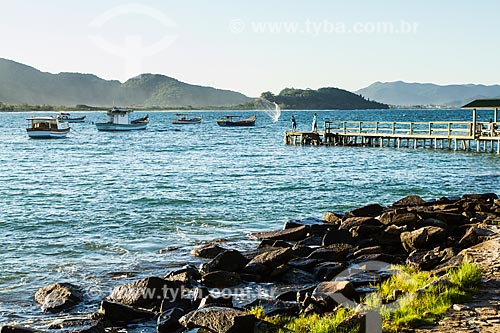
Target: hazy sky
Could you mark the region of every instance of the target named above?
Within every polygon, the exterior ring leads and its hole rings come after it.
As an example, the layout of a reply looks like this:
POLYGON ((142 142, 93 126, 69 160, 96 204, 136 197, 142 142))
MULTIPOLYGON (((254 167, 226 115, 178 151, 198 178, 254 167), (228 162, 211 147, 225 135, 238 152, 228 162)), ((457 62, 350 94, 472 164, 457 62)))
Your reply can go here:
POLYGON ((311 88, 330 86, 356 90, 377 81, 402 80, 412 82, 497 84, 500 79, 500 19, 500 0, 461 1, 455 0, 379 0, 339 1, 335 0, 281 1, 274 0, 230 1, 178 1, 160 0, 138 1, 0 0, 1 19, 0 24, 0 56, 33 66, 41 70, 56 73, 63 71, 93 73, 103 78, 123 81, 142 72, 158 73, 174 77, 185 82, 235 90, 254 97, 267 90, 277 93, 284 87, 311 88))

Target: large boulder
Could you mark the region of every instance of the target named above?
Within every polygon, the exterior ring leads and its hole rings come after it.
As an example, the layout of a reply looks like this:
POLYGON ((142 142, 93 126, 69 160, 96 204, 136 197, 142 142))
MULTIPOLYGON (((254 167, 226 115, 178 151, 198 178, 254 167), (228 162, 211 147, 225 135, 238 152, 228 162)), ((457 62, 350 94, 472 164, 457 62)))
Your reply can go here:
POLYGON ((167 299, 168 300, 174 302, 178 299, 182 298, 182 292, 181 283, 174 281, 170 281, 157 277, 151 277, 120 285, 114 288, 109 298, 112 301, 132 306, 146 308, 159 307, 163 300, 167 299))
POLYGON ((487 240, 489 235, 490 236, 493 232, 492 231, 488 229, 482 228, 475 226, 473 226, 468 229, 463 237, 459 240, 458 245, 459 247, 464 248, 472 247, 473 246, 487 240))
POLYGON ((84 333, 105 333, 105 327, 104 320, 100 318, 91 319, 87 317, 73 317, 75 318, 64 319, 60 319, 56 320, 49 325, 49 330, 56 330, 59 332, 84 333))
POLYGON ((193 311, 181 317, 179 321, 185 328, 190 329, 200 328, 217 333, 253 333, 255 328, 256 320, 255 316, 242 311, 230 308, 220 307, 208 307, 193 311))
POLYGON ((442 243, 446 240, 447 236, 447 232, 444 228, 428 226, 409 232, 405 232, 401 233, 400 237, 402 244, 404 248, 407 252, 411 252, 415 250, 433 248, 438 245, 442 243))
POLYGON ((291 241, 298 241, 303 239, 307 236, 308 230, 308 226, 302 225, 298 227, 281 230, 266 232, 261 232, 253 233, 249 236, 259 240, 266 239, 278 240, 291 241))
POLYGON ((15 325, 5 325, 0 329, 0 333, 38 333, 41 332, 31 328, 15 325))
POLYGON ((56 313, 67 309, 77 304, 83 300, 82 294, 78 287, 72 284, 68 283, 55 283, 41 288, 36 292, 35 297, 36 302, 40 304, 42 311, 56 313))
POLYGON ((354 228, 362 226, 379 226, 379 227, 383 226, 382 223, 378 220, 372 217, 349 217, 342 222, 340 226, 340 229, 348 230, 350 231, 354 228))
POLYGON ((293 285, 298 285, 302 286, 312 284, 316 282, 316 277, 312 274, 303 270, 295 268, 292 268, 288 270, 282 275, 281 276, 279 280, 284 283, 286 284, 293 285))
POLYGON ((175 281, 185 286, 190 287, 196 284, 196 281, 200 279, 201 275, 195 267, 191 265, 187 265, 182 268, 168 273, 167 273, 164 279, 168 281, 175 281))
POLYGON ((320 305, 328 311, 331 311, 336 305, 341 304, 348 300, 354 300, 357 296, 352 283, 348 281, 325 281, 318 284, 312 293, 311 297, 314 302, 320 305))
POLYGON ((235 286, 241 284, 242 282, 241 278, 239 274, 235 272, 223 271, 213 271, 203 276, 202 280, 202 284, 210 288, 227 288, 235 286))
POLYGON ((310 259, 317 259, 327 261, 345 261, 348 254, 352 251, 353 247, 349 244, 333 244, 327 247, 319 248, 313 252, 307 257, 310 259))
POLYGON ((281 265, 286 263, 293 258, 293 250, 289 248, 282 248, 273 250, 262 253, 253 258, 247 265, 245 268, 245 272, 259 274, 272 271, 275 268, 281 265), (261 271, 258 272, 253 269, 251 269, 258 266, 261 271))
POLYGON ((426 204, 426 201, 419 196, 417 195, 409 195, 399 200, 392 205, 395 207, 401 207, 416 206, 420 206, 426 204))
POLYGON ((331 211, 328 211, 324 213, 323 220, 327 223, 336 224, 340 224, 342 221, 343 215, 339 214, 336 213, 331 211))
MULTIPOLYGON (((298 314, 298 308, 297 304, 286 302, 280 300, 266 299, 257 299, 243 306, 243 310, 250 310, 258 307, 263 309, 265 316, 269 317, 278 315, 285 316, 293 316, 298 314)), ((296 292, 294 294, 294 301, 295 297, 296 292)))
POLYGON ((128 324, 128 323, 152 319, 155 315, 154 312, 135 308, 131 306, 126 305, 119 303, 103 300, 101 304, 99 311, 103 318, 104 319, 109 321, 113 324, 128 324))
POLYGON ((378 216, 378 220, 385 225, 408 226, 412 227, 415 225, 418 219, 416 214, 412 212, 408 212, 406 211, 400 212, 401 208, 400 210, 395 210, 386 212, 378 216))
POLYGON ((328 246, 333 244, 342 243, 350 244, 353 240, 353 238, 350 231, 348 230, 342 229, 340 230, 332 231, 328 231, 328 232, 324 234, 322 241, 322 246, 328 246))
POLYGON ((223 271, 238 272, 242 270, 248 262, 245 256, 236 250, 227 250, 217 255, 213 260, 208 263, 203 265, 201 269, 203 273, 208 273, 216 271, 223 271))
POLYGON ((410 253, 406 261, 406 265, 415 268, 419 270, 430 270, 443 263, 447 261, 456 255, 456 251, 452 248, 448 248, 441 250, 438 248, 428 251, 422 251, 416 250, 410 253))
POLYGON ((180 318, 185 314, 184 310, 179 308, 172 308, 162 313, 158 316, 157 323, 157 333, 169 333, 178 331, 184 327, 179 323, 180 318))
POLYGON ((216 244, 210 244, 212 243, 208 244, 204 244, 199 246, 195 248, 191 251, 191 255, 198 257, 209 259, 213 259, 214 258, 219 254, 227 250, 223 248, 216 244))
POLYGON ((378 215, 382 212, 384 208, 378 204, 374 203, 376 204, 369 204, 362 207, 357 208, 347 212, 346 214, 347 216, 356 217, 374 217, 378 215))

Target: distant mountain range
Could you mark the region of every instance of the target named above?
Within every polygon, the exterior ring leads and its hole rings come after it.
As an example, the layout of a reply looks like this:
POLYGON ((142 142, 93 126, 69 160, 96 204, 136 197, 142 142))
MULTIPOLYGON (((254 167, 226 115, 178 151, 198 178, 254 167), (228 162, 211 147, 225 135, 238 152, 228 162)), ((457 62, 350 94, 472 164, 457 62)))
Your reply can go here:
POLYGON ((91 74, 69 73, 52 74, 40 71, 32 67, 9 60, 0 58, 0 102, 12 104, 42 104, 71 106, 81 104, 97 106, 109 106, 113 105, 124 106, 141 106, 150 107, 154 106, 171 107, 197 107, 212 106, 217 107, 243 104, 254 100, 238 92, 188 84, 163 75, 153 74, 142 74, 130 79, 123 83, 115 80, 105 80, 91 74))
POLYGON ((365 109, 389 109, 388 105, 373 101, 369 101, 358 95, 342 89, 329 87, 316 90, 308 89, 299 89, 289 88, 283 89, 277 96, 267 91, 260 96, 267 100, 278 104, 285 109, 308 110, 342 110, 365 109))
POLYGON ((358 90, 357 93, 367 98, 389 104, 402 106, 431 105, 453 107, 460 107, 477 98, 500 98, 500 85, 490 85, 492 86, 470 84, 458 85, 440 85, 425 83, 409 83, 398 81, 396 82, 376 82, 365 88, 358 90))

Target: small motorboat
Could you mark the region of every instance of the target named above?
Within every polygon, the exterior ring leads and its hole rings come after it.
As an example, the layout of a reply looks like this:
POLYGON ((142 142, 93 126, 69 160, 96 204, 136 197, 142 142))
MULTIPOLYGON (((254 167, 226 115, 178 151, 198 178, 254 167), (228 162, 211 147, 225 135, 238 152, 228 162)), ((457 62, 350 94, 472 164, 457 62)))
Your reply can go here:
POLYGON ((175 115, 179 118, 177 119, 172 120, 172 124, 196 124, 201 123, 202 119, 202 117, 200 116, 192 118, 188 118, 189 115, 187 114, 179 114, 179 113, 175 115))
POLYGON ((149 116, 147 115, 141 118, 133 120, 130 120, 130 114, 134 111, 129 109, 123 109, 114 107, 107 112, 108 121, 104 123, 96 123, 97 130, 102 131, 121 131, 142 130, 146 129, 149 122, 149 116))
POLYGON ((228 127, 241 127, 248 126, 246 127, 255 126, 256 119, 256 115, 253 115, 253 116, 246 119, 238 120, 233 120, 241 118, 241 116, 226 116, 222 118, 224 119, 218 120, 217 119, 217 123, 219 126, 228 127))
POLYGON ((85 120, 86 116, 78 117, 70 117, 72 116, 68 113, 60 112, 57 116, 59 120, 60 120, 64 121, 68 123, 83 123, 85 120))
POLYGON ((68 123, 62 121, 57 117, 33 117, 31 118, 27 118, 28 124, 27 133, 30 138, 37 139, 41 139, 62 138, 66 137, 70 130, 68 123))

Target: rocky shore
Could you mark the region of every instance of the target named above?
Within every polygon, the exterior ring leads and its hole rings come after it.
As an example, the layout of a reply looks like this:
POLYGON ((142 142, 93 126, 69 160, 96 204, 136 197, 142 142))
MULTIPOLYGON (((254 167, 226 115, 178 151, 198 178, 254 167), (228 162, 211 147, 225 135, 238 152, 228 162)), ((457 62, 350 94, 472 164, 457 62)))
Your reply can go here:
MULTIPOLYGON (((498 287, 499 267, 495 262, 488 265, 483 263, 499 256, 492 255, 479 256, 478 244, 489 244, 490 251, 498 243, 496 225, 500 224, 500 201, 495 193, 465 195, 459 198, 443 198, 427 201, 417 196, 408 196, 387 207, 376 204, 370 204, 344 213, 326 212, 322 219, 310 219, 286 222, 282 230, 259 232, 248 236, 260 242, 257 247, 249 251, 238 251, 222 243, 207 243, 193 249, 191 253, 204 261, 199 267, 187 266, 166 273, 161 277, 155 276, 118 285, 101 301, 99 312, 56 321, 42 329, 11 325, 2 326, 1 333, 18 332, 108 332, 145 322, 155 322, 157 332, 215 332, 226 333, 267 332, 266 324, 248 310, 259 306, 266 316, 313 314, 323 315, 337 311, 340 305, 354 308, 359 301, 374 289, 373 284, 387 279, 392 273, 390 264, 401 264, 442 276, 449 268, 456 267, 467 261, 482 262, 487 274, 488 283, 498 287), (260 286, 268 291, 267 296, 255 293, 249 302, 243 305, 237 296, 243 291, 252 290, 260 286)), ((68 283, 62 282, 40 288, 34 297, 44 312, 71 314, 76 305, 86 301, 85 295, 79 287, 68 283)), ((366 320, 366 313, 360 312, 343 325, 348 328, 366 320)), ((495 326, 491 332, 497 332, 500 326, 495 326)), ((456 309, 468 310, 457 305, 456 309)), ((486 323, 491 327, 495 321, 486 323)))

